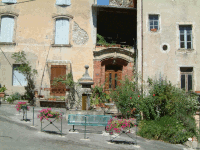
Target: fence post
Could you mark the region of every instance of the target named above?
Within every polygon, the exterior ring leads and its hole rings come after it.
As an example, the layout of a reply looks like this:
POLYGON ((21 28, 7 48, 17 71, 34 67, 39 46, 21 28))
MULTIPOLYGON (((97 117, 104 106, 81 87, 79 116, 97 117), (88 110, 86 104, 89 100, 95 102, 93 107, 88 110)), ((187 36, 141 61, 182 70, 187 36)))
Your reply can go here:
POLYGON ((85 130, 84 139, 86 139, 86 114, 85 117, 85 130))
POLYGON ((61 116, 61 137, 62 135, 62 114, 61 116))
POLYGON ((26 123, 27 121, 27 108, 28 106, 26 104, 26 123))
POLYGON ((34 105, 33 107, 33 127, 34 125, 34 105))

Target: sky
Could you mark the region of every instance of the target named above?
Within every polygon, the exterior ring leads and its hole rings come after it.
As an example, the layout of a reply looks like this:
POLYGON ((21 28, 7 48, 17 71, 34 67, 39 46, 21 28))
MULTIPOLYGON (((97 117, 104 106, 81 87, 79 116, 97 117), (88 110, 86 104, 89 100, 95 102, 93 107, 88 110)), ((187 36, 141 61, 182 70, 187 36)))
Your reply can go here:
POLYGON ((109 5, 109 0, 97 0, 97 5, 109 5))

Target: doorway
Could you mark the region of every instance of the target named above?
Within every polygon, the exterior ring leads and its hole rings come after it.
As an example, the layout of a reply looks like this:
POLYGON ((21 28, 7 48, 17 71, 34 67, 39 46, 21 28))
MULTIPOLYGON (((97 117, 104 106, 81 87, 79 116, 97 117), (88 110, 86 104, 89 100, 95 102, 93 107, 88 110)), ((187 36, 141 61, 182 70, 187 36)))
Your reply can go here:
POLYGON ((120 85, 120 80, 122 80, 122 66, 118 65, 106 65, 105 70, 105 90, 107 94, 111 89, 113 90, 117 89, 115 88, 120 85))

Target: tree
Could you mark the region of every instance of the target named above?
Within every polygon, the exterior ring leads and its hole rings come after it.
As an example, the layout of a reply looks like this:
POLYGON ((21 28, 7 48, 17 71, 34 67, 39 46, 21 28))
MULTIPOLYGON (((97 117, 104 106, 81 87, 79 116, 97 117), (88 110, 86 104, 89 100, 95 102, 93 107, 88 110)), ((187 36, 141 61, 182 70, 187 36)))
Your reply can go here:
POLYGON ((20 51, 22 52, 15 52, 12 56, 12 57, 15 61, 15 63, 20 63, 20 66, 15 69, 17 70, 24 75, 27 81, 27 86, 25 86, 25 91, 26 89, 25 95, 26 95, 28 99, 31 104, 34 104, 34 99, 33 101, 34 95, 34 91, 35 87, 34 78, 37 73, 37 70, 36 69, 32 69, 32 66, 31 66, 29 61, 26 59, 26 55, 24 51, 20 51))

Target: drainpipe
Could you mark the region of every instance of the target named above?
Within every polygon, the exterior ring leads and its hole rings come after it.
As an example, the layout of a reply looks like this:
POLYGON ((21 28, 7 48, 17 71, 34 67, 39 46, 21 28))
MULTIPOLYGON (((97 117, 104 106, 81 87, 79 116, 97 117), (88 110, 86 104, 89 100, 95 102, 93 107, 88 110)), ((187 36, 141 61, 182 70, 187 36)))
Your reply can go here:
MULTIPOLYGON (((141 0, 141 58, 142 56, 141 63, 142 63, 141 66, 142 80, 141 84, 142 82, 142 86, 143 84, 143 0, 141 0)), ((143 86, 142 87, 142 93, 143 91, 143 86)))
MULTIPOLYGON (((142 69, 141 72, 142 70, 142 86, 141 90, 142 94, 143 94, 143 0, 141 0, 141 51, 142 61, 141 59, 142 63, 141 67, 142 67, 141 69, 142 69)), ((141 112, 141 120, 143 120, 143 113, 141 110, 140 114, 141 112)))

